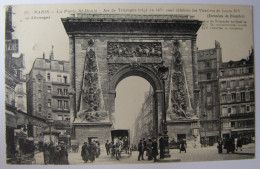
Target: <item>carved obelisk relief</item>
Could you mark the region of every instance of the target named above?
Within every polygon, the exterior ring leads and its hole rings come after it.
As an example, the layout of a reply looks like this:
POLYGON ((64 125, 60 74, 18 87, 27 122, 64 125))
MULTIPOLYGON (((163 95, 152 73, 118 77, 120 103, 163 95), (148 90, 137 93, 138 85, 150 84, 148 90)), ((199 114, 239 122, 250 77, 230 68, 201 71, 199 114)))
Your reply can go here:
POLYGON ((190 93, 187 82, 186 73, 184 67, 184 63, 181 52, 180 47, 181 44, 177 41, 175 41, 173 46, 172 57, 172 62, 170 70, 170 79, 169 104, 167 113, 169 121, 170 120, 183 119, 189 119, 193 117, 194 115, 195 114, 191 113, 192 108, 191 103, 191 98, 190 93))
POLYGON ((107 115, 108 114, 104 112, 104 103, 102 100, 102 90, 100 85, 99 76, 98 65, 94 46, 94 42, 91 38, 88 42, 87 46, 87 50, 85 60, 83 73, 82 84, 80 96, 80 105, 79 111, 77 117, 81 119, 81 121, 92 122, 98 122, 106 119, 107 115))

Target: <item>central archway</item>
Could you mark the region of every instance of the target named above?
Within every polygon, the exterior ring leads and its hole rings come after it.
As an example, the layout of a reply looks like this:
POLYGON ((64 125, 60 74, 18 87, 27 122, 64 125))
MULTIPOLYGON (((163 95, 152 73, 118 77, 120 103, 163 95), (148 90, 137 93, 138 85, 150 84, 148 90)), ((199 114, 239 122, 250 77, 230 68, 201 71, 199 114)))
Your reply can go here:
POLYGON ((121 67, 110 79, 110 87, 109 85, 110 91, 110 104, 111 106, 109 111, 111 121, 114 125, 115 121, 115 116, 114 118, 115 111, 115 107, 116 89, 117 85, 124 79, 131 76, 137 76, 142 78, 148 81, 152 87, 154 92, 153 96, 154 98, 154 104, 153 123, 153 127, 155 131, 153 134, 154 137, 157 137, 158 133, 161 129, 160 120, 162 116, 162 98, 163 86, 162 84, 156 68, 152 68, 146 65, 138 65, 138 64, 134 66, 132 65, 126 65, 121 67))

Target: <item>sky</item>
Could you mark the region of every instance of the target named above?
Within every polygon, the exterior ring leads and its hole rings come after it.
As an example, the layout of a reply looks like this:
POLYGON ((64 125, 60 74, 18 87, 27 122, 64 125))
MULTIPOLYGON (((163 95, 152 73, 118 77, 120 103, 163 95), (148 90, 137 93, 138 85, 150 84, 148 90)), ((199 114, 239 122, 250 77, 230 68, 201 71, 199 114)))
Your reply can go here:
MULTIPOLYGON (((116 10, 115 14, 151 14, 155 15, 162 14, 187 14, 194 15, 196 19, 204 21, 217 20, 214 18, 209 18, 207 14, 212 14, 216 15, 219 13, 213 12, 202 12, 205 10, 225 10, 232 9, 232 12, 226 12, 226 14, 234 14, 233 10, 238 9, 240 10, 239 14, 244 16, 244 19, 219 19, 223 21, 228 20, 247 20, 247 26, 242 28, 244 30, 225 30, 199 29, 197 39, 197 46, 199 50, 203 49, 214 48, 215 39, 220 42, 222 49, 222 61, 239 60, 248 56, 249 51, 253 45, 252 22, 251 10, 247 7, 233 6, 235 7, 219 6, 212 6, 196 5, 192 6, 174 5, 169 5, 159 6, 155 4, 151 5, 143 4, 138 5, 139 12, 129 12, 133 9, 137 9, 136 4, 130 4, 118 6, 110 4, 103 5, 99 4, 77 5, 54 5, 50 6, 46 5, 22 6, 13 6, 13 24, 15 31, 13 35, 15 39, 19 39, 19 53, 13 56, 18 56, 23 52, 25 59, 25 73, 29 72, 35 59, 41 57, 44 51, 47 57, 51 51, 53 44, 54 48, 54 56, 56 60, 69 60, 69 40, 65 30, 61 21, 61 19, 69 16, 76 11, 84 11, 88 10, 87 13, 106 13, 111 14, 112 9, 116 10), (181 10, 190 10, 197 9, 197 12, 181 12, 181 10), (145 12, 146 10, 150 10, 153 9, 153 12, 149 13, 145 12), (39 17, 46 17, 46 19, 35 19, 39 17), (177 12, 168 12, 173 10, 177 12), (126 12, 122 12, 123 8, 126 12), (161 11, 157 13, 155 10, 161 11), (104 12, 104 10, 109 11, 109 12, 104 12), (198 12, 199 9, 203 10, 198 12)), ((118 84, 117 91, 116 114, 116 119, 121 119, 121 116, 128 117, 124 119, 133 119, 139 111, 144 100, 144 92, 148 91, 150 85, 147 81, 141 78, 133 77, 129 77, 118 84), (125 91, 129 91, 133 91, 131 97, 125 95, 125 91), (131 112, 127 112, 121 113, 124 109, 129 111, 133 109, 133 104, 136 109, 131 112), (129 81, 134 82, 133 86, 130 85, 129 81)), ((118 122, 117 127, 119 128, 130 127, 123 122, 118 122)))

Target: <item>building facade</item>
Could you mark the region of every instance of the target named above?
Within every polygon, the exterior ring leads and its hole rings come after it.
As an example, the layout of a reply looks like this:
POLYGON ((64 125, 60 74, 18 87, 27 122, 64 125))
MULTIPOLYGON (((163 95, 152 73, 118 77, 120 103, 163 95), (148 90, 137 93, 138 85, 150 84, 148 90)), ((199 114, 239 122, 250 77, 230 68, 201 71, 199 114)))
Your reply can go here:
POLYGON ((155 111, 154 110, 154 96, 152 88, 151 87, 149 91, 145 93, 145 99, 140 111, 138 114, 137 118, 135 119, 134 128, 134 139, 133 143, 136 145, 138 145, 140 139, 145 138, 146 138, 146 141, 149 138, 155 137, 155 119, 153 119, 155 111), (140 130, 141 129, 143 130, 140 130))
POLYGON ((202 146, 211 146, 218 141, 220 134, 220 125, 219 121, 220 117, 219 102, 219 84, 218 80, 219 68, 221 64, 222 60, 222 56, 221 47, 219 42, 215 41, 215 47, 211 49, 201 50, 198 51, 198 73, 199 77, 200 99, 200 112, 199 116, 200 120, 200 140, 202 146))
POLYGON ((255 95, 254 72, 254 51, 252 50, 249 55, 247 59, 244 58, 238 61, 231 61, 222 63, 220 69, 220 76, 219 80, 220 86, 220 101, 221 119, 222 137, 226 139, 231 137, 236 138, 240 137, 244 138, 244 141, 250 141, 255 135, 255 95))
MULTIPOLYGON (((69 88, 69 69, 70 65, 69 62, 65 61, 54 60, 54 56, 52 51, 49 59, 45 58, 45 54, 43 54, 43 58, 37 58, 34 63, 28 77, 26 87, 27 85, 27 109, 29 114, 45 119, 50 119, 54 120, 52 126, 63 134, 67 135, 68 130, 70 122, 70 114, 69 88)), ((44 129, 40 127, 30 126, 30 135, 34 137, 39 138, 44 129)))

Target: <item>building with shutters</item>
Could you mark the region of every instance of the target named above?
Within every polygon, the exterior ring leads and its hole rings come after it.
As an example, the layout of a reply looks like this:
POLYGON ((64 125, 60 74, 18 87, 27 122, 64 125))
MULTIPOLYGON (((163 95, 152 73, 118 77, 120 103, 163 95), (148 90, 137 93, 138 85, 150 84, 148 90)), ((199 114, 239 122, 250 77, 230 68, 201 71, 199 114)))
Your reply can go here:
POLYGON ((219 111, 219 89, 218 78, 219 68, 221 64, 222 60, 222 54, 221 47, 219 42, 215 41, 215 47, 211 49, 199 50, 197 54, 198 58, 198 68, 200 95, 200 111, 199 115, 200 119, 200 134, 201 138, 200 140, 202 146, 213 146, 217 142, 220 135, 220 130, 219 125, 220 127, 219 118, 220 120, 219 111))
POLYGON ((241 136, 245 141, 249 141, 254 138, 255 132, 255 95, 254 72, 254 52, 252 48, 247 59, 244 58, 238 61, 231 61, 222 63, 220 69, 220 76, 219 80, 220 86, 220 102, 221 118, 221 122, 222 134, 223 138, 227 138, 232 137, 237 138, 241 136))
MULTIPOLYGON (((70 103, 69 98, 70 100, 68 89, 69 91, 69 70, 70 64, 66 61, 54 60, 53 48, 48 59, 43 53, 43 58, 37 58, 34 63, 31 70, 28 75, 27 86, 27 109, 29 114, 45 119, 52 118, 53 122, 53 131, 57 130, 66 137, 69 135, 70 117, 70 103)), ((29 126, 29 134, 34 137, 39 138, 44 129, 36 126, 29 126)))

